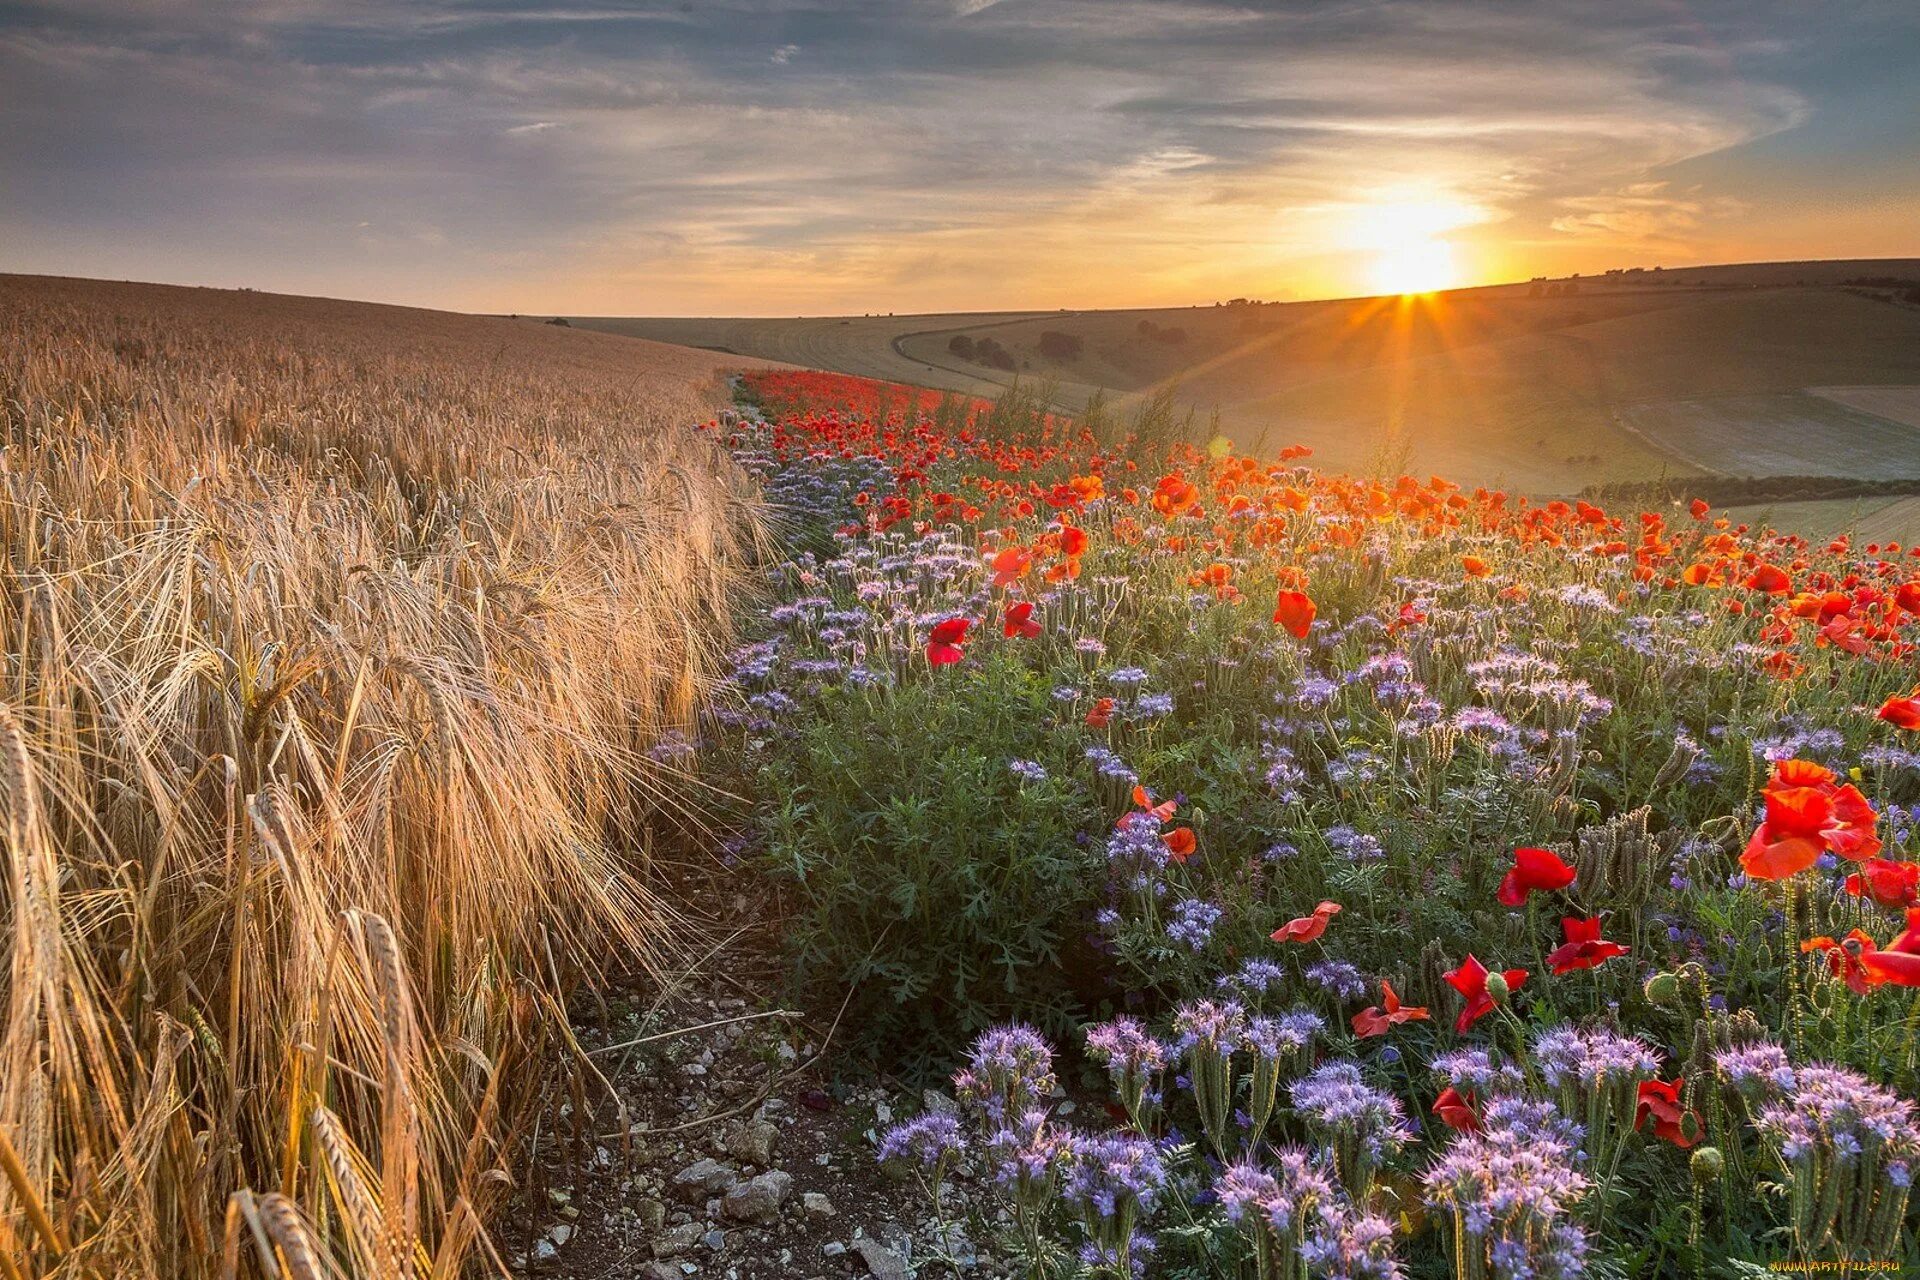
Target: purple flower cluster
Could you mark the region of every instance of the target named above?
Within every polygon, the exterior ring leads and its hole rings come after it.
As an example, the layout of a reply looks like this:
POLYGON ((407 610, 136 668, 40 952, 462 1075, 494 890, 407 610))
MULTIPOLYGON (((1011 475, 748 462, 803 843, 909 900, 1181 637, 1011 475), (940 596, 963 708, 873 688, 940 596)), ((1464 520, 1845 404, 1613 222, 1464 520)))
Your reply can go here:
POLYGON ((1012 1024, 983 1032, 972 1048, 968 1067, 953 1077, 957 1093, 965 1101, 979 1108, 995 1125, 1041 1103, 1055 1088, 1052 1050, 1040 1033, 1023 1024, 1012 1024))
POLYGON ((1758 1131, 1776 1150, 1787 1172, 1794 1232, 1805 1249, 1857 1259, 1892 1257, 1903 1231, 1916 1161, 1920 1159, 1920 1120, 1914 1103, 1851 1069, 1816 1063, 1796 1067, 1776 1099, 1762 1107, 1755 1121, 1758 1131))
POLYGON ((1398 1280, 1402 1273, 1393 1242, 1393 1224, 1387 1219, 1362 1212, 1343 1196, 1327 1172, 1300 1149, 1288 1147, 1275 1151, 1271 1170, 1244 1159, 1228 1165, 1214 1187, 1228 1221, 1252 1239, 1257 1257, 1267 1260, 1259 1274, 1289 1277, 1304 1275, 1350 1278, 1354 1280, 1398 1280))
POLYGON ((907 1159, 927 1169, 934 1169, 965 1151, 966 1142, 956 1117, 949 1112, 928 1112, 890 1127, 881 1135, 877 1156, 882 1160, 907 1159))
POLYGON ((1587 1240, 1572 1214, 1589 1185, 1581 1170, 1576 1128, 1561 1118, 1551 1104, 1508 1096, 1485 1105, 1479 1131, 1458 1135, 1424 1177, 1428 1204, 1450 1215, 1456 1256, 1473 1262, 1468 1274, 1504 1277, 1533 1277, 1539 1280, 1572 1280, 1584 1273, 1587 1240))
POLYGON ((1073 1138, 1071 1164, 1062 1191, 1079 1208, 1103 1220, 1116 1219, 1129 1210, 1150 1211, 1166 1181, 1166 1171, 1157 1145, 1135 1134, 1115 1133, 1099 1135, 1080 1135, 1073 1138))
POLYGON ((1402 1145, 1412 1136, 1404 1124, 1404 1107, 1396 1097, 1366 1084, 1358 1065, 1344 1060, 1328 1063, 1293 1084, 1291 1094, 1294 1107, 1315 1128, 1333 1133, 1360 1135, 1376 1156, 1402 1145))
POLYGON ((1546 1083, 1552 1088, 1575 1087, 1584 1092, 1625 1084, 1634 1085, 1653 1076, 1658 1069, 1658 1058, 1652 1048, 1638 1038, 1620 1035, 1604 1027, 1563 1026, 1543 1033, 1535 1041, 1533 1057, 1546 1083))
POLYGON ((1190 898, 1181 900, 1173 908, 1173 917, 1167 924, 1167 934, 1170 940, 1197 953, 1203 950, 1212 937, 1214 929, 1224 914, 1222 907, 1203 899, 1190 898))
POLYGON ((1715 1055, 1714 1062, 1719 1075, 1737 1091, 1750 1098, 1770 1097, 1793 1087, 1794 1073, 1784 1050, 1771 1041, 1757 1041, 1723 1050, 1715 1055))

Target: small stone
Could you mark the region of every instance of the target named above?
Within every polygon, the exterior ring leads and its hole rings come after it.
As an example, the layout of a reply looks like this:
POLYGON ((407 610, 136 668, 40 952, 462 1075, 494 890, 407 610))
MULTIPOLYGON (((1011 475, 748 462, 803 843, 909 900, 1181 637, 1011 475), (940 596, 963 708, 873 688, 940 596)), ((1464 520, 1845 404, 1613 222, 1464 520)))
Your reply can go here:
POLYGON ((884 1100, 875 1104, 874 1110, 876 1122, 882 1125, 891 1124, 893 1117, 892 1109, 884 1100))
POLYGON ((556 1225, 549 1230, 548 1236, 556 1246, 565 1245, 574 1233, 575 1228, 567 1225, 556 1225))
POLYGON ((736 1185, 725 1194, 721 1208, 724 1216, 733 1221, 764 1223, 774 1222, 793 1182, 790 1175, 782 1171, 772 1171, 736 1185))
POLYGON ((805 1192, 802 1197, 802 1209, 810 1217, 826 1218, 834 1216, 836 1212, 835 1208, 828 1196, 819 1192, 805 1192))
POLYGON ((636 1207, 637 1215, 640 1225, 650 1233, 657 1233, 664 1228, 666 1217, 666 1207, 661 1201, 654 1199, 645 1199, 640 1201, 636 1207))
POLYGON ((830 1258, 842 1256, 848 1252, 847 1245, 840 1241, 836 1240, 826 1243, 822 1248, 823 1255, 830 1258))
POLYGON ((876 1280, 908 1280, 911 1274, 905 1259, 898 1253, 872 1238, 863 1238, 856 1241, 854 1246, 876 1280))
POLYGON ((704 1224, 689 1222, 674 1227, 653 1240, 653 1256, 663 1260, 677 1257, 691 1249, 700 1239, 704 1230, 704 1224))
POLYGON ((638 1280, 682 1280, 683 1274, 679 1266, 668 1262, 654 1261, 644 1265, 638 1273, 638 1280))
POLYGON ((554 1261, 557 1257, 557 1250, 553 1242, 543 1237, 535 1241, 530 1257, 531 1265, 538 1266, 548 1264, 554 1261))
POLYGON ((923 1107, 926 1112, 940 1114, 951 1114, 957 1112, 957 1104, 952 1097, 940 1090, 932 1088, 923 1089, 923 1107))
POLYGON ((738 1181, 738 1176, 733 1169, 710 1158, 703 1158, 673 1175, 675 1184, 691 1191, 719 1192, 728 1189, 738 1181))
POLYGON ((771 1163, 779 1132, 777 1127, 762 1120, 736 1127, 727 1134, 726 1151, 739 1160, 764 1167, 771 1163))
POLYGON ((715 1253, 719 1253, 724 1249, 726 1242, 726 1236, 723 1230, 716 1227, 706 1232, 701 1238, 701 1242, 706 1248, 715 1253))

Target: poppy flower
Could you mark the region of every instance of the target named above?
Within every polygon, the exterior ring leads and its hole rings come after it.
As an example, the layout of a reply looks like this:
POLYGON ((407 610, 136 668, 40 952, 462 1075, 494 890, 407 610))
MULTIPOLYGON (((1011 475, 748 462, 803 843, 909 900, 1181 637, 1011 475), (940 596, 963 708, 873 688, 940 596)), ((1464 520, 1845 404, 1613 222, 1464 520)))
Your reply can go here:
POLYGON ((1088 728, 1103 729, 1109 726, 1116 704, 1115 699, 1111 697, 1100 697, 1084 716, 1084 723, 1088 728))
POLYGON ((1851 784, 1841 785, 1832 771, 1810 761, 1789 760, 1777 763, 1765 790, 1765 816, 1741 857, 1742 866, 1751 878, 1782 880, 1811 867, 1824 850, 1859 862, 1874 857, 1883 845, 1874 833, 1877 817, 1863 795, 1851 784))
POLYGON ((1468 1133, 1476 1132, 1480 1127, 1472 1092, 1462 1093, 1450 1085, 1438 1097, 1432 1107, 1432 1113, 1451 1129, 1468 1133))
POLYGON ((1031 568, 1033 560, 1032 552, 1023 546, 1014 546, 1003 549, 995 555, 991 564, 994 575, 993 582, 994 587, 1006 587, 1027 574, 1031 568))
POLYGON ((1885 980, 1867 966, 1866 958, 1877 951, 1877 945, 1870 935, 1856 928, 1839 941, 1825 934, 1801 942, 1801 953, 1823 953, 1833 976, 1841 978, 1855 994, 1865 995, 1885 980))
POLYGON ((1698 1141, 1699 1127, 1698 1117, 1683 1106, 1679 1095, 1684 1081, 1677 1078, 1669 1083, 1655 1079, 1639 1083, 1635 1125, 1636 1129, 1646 1127, 1649 1121, 1655 1135, 1685 1150, 1698 1141))
POLYGON ((1875 857, 1862 862, 1857 873, 1848 875, 1844 883, 1845 891, 1854 896, 1865 896, 1885 907, 1902 909, 1920 905, 1920 864, 1875 857))
POLYGON ((964 655, 961 647, 965 640, 971 621, 964 618, 949 618, 935 625, 926 646, 927 659, 934 667, 959 662, 964 655))
POLYGON ((1163 823, 1170 819, 1177 810, 1177 802, 1169 800, 1154 804, 1148 791, 1143 786, 1135 784, 1131 794, 1134 804, 1148 816, 1155 818, 1158 822, 1163 823))
POLYGON ((1278 595, 1273 621, 1298 639, 1305 639, 1317 613, 1317 606, 1306 593, 1296 590, 1281 590, 1278 595))
POLYGON ((1877 717, 1901 729, 1911 731, 1920 730, 1920 686, 1907 694, 1889 697, 1876 712, 1877 717))
POLYGON ((1077 559, 1083 555, 1088 545, 1088 536, 1084 530, 1076 526, 1069 525, 1062 528, 1060 535, 1060 545, 1062 553, 1070 559, 1077 559))
POLYGON ((1461 558, 1461 563, 1464 574, 1470 578, 1484 578, 1491 573, 1490 567, 1483 558, 1473 555, 1466 555, 1461 558))
POLYGON ((1861 951, 1859 963, 1875 981, 1910 987, 1920 986, 1920 906, 1907 909, 1905 930, 1885 947, 1861 951))
POLYGON ((1791 579, 1785 571, 1771 564, 1760 564, 1745 581, 1745 585, 1750 589, 1773 595, 1787 594, 1791 589, 1791 579))
POLYGON ((1695 498, 1690 504, 1689 510, 1692 517, 1696 520, 1704 520, 1711 510, 1710 505, 1703 499, 1695 498))
MULTIPOLYGON (((1458 992, 1466 1002, 1455 1023, 1456 1032, 1464 1033, 1477 1021, 1495 1008, 1495 1000, 1487 989, 1489 971, 1472 954, 1468 954, 1459 967, 1443 976, 1444 980, 1458 992)), ((1501 974, 1509 991, 1516 990, 1523 986, 1529 973, 1522 969, 1508 969, 1501 974)))
POLYGON ((1429 1010, 1424 1007, 1403 1006, 1391 984, 1383 980, 1381 984, 1382 1005, 1369 1007, 1352 1016, 1351 1025, 1355 1035, 1360 1038, 1369 1038, 1386 1034, 1391 1027, 1410 1021, 1429 1019, 1429 1010))
POLYGON ((1032 601, 1020 601, 1007 605, 1003 626, 1004 636, 1031 638, 1041 635, 1043 630, 1041 624, 1032 620, 1034 605, 1032 601))
POLYGON ((1184 865, 1196 850, 1197 842, 1195 834, 1191 828, 1183 826, 1164 833, 1162 838, 1174 862, 1184 865))
POLYGON ((1601 939, 1601 917, 1596 916, 1587 918, 1565 917, 1561 921, 1565 943, 1548 954, 1546 960, 1555 975, 1596 967, 1609 959, 1628 954, 1631 949, 1625 945, 1601 939))
POLYGON ((1525 847, 1515 850, 1513 865, 1504 876, 1497 891, 1498 901, 1509 906, 1522 906, 1531 893, 1557 891, 1570 885, 1576 878, 1575 870, 1552 852, 1544 849, 1525 847))
POLYGON ((1272 941, 1305 943, 1315 941, 1325 933, 1331 917, 1341 911, 1341 905, 1331 901, 1322 901, 1314 909, 1313 914, 1291 920, 1271 934, 1272 941))

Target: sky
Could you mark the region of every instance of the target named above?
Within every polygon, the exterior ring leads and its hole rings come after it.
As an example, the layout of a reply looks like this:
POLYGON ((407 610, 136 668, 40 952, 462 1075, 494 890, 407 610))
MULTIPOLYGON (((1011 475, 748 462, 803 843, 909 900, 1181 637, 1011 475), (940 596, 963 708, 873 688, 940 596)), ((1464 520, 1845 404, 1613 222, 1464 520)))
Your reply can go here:
POLYGON ((1596 272, 1615 266, 1920 255, 1920 10, 1913 0, 1550 0, 1240 3, 1211 0, 567 0, 546 6, 502 0, 0 0, 0 269, 257 288, 482 311, 651 315, 759 315, 1179 305, 1232 297, 1315 298, 1596 272))

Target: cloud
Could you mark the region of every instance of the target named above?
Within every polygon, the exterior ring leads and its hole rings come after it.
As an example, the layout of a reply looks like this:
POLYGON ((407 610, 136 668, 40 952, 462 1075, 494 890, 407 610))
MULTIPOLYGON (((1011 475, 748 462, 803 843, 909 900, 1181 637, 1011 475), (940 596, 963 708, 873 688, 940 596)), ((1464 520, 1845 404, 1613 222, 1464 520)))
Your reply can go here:
POLYGON ((66 0, 17 6, 0 15, 0 223, 23 266, 132 275, 244 270, 258 283, 525 309, 744 310, 879 306, 920 305, 1048 305, 1199 297, 1351 288, 1334 210, 1367 206, 1376 192, 1413 187, 1484 216, 1454 234, 1579 250, 1688 246, 1720 219, 1763 211, 1792 174, 1738 163, 1744 151, 1819 119, 1865 43, 1920 46, 1913 23, 1885 5, 1842 3, 1853 23, 1774 2, 1680 12, 1660 0, 1489 6, 1459 0, 1342 4, 1201 0, 639 0, 629 5, 357 0, 66 0), (1702 157, 1730 158, 1710 183, 1673 174, 1702 157))

